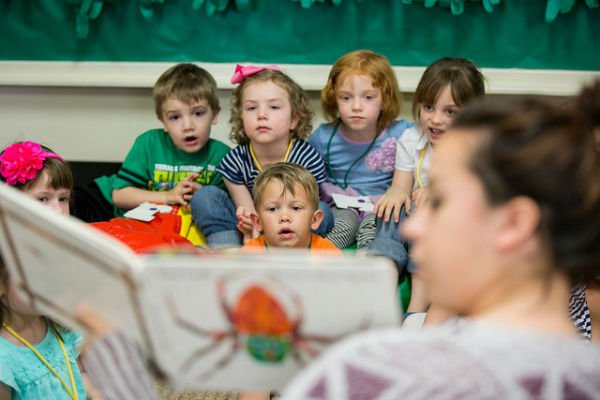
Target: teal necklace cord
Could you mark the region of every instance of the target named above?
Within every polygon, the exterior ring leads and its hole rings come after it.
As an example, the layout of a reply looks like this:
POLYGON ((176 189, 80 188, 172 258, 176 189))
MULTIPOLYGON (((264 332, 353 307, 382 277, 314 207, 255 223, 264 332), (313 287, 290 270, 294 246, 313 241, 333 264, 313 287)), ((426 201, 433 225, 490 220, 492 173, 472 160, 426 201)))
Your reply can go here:
POLYGON ((334 180, 335 184, 345 190, 348 186, 348 178, 352 170, 360 160, 364 158, 370 151, 374 145, 379 135, 376 134, 365 151, 356 159, 355 159, 346 172, 344 176, 343 182, 344 183, 340 184, 337 179, 334 175, 331 169, 330 162, 330 149, 331 143, 337 131, 340 124, 338 120, 333 131, 329 138, 326 149, 326 165, 329 176, 334 180))

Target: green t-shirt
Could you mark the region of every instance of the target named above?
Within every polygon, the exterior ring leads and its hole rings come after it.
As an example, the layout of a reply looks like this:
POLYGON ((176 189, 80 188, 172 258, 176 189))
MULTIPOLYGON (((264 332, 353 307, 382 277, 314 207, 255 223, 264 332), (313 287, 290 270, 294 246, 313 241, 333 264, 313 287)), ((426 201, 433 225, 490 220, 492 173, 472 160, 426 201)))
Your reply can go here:
MULTIPOLYGON (((112 190, 131 186, 152 191, 162 191, 169 190, 191 173, 196 173, 200 175, 196 181, 203 185, 212 185, 224 188, 223 178, 216 170, 221 160, 230 149, 226 144, 211 138, 198 153, 187 153, 175 147, 168 133, 161 129, 152 129, 138 136, 126 157, 117 175, 99 177, 95 181, 105 198, 112 204, 112 190)), ((122 216, 126 210, 115 208, 115 216, 122 216)))

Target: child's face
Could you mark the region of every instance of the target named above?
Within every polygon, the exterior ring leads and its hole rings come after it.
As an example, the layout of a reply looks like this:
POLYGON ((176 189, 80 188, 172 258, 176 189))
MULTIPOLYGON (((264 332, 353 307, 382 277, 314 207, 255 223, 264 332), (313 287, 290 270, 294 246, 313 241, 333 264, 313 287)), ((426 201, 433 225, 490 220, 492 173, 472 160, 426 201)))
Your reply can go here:
POLYGON ((7 308, 11 312, 16 313, 22 315, 37 315, 37 313, 27 302, 22 300, 17 294, 16 290, 14 286, 10 280, 6 282, 0 282, 0 301, 6 310, 7 308))
POLYGON ((171 97, 164 102, 162 106, 162 114, 160 118, 165 130, 169 135, 172 141, 177 148, 187 153, 195 153, 201 150, 209 140, 211 125, 215 125, 218 121, 218 110, 214 113, 207 100, 203 99, 197 102, 190 104, 185 103, 177 99, 171 97))
POLYGON ((351 136, 359 138, 371 139, 376 131, 377 122, 381 112, 382 102, 381 92, 379 88, 374 88, 372 84, 372 79, 366 75, 358 75, 354 74, 349 76, 339 83, 336 89, 338 109, 345 133, 351 136))
POLYGON ((452 97, 450 85, 447 85, 440 93, 434 104, 421 104, 419 111, 419 122, 422 131, 427 137, 430 143, 435 144, 443 135, 449 127, 452 121, 457 114, 460 107, 456 105, 452 97))
POLYGON ((254 215, 253 221, 264 234, 266 243, 271 247, 302 248, 308 248, 311 241, 312 230, 317 229, 323 218, 322 210, 314 210, 308 201, 306 192, 300 184, 295 185, 295 196, 285 190, 281 182, 274 179, 266 184, 261 202, 256 209, 258 216, 254 215))
POLYGON ((416 274, 425 282, 430 300, 443 307, 459 312, 472 312, 486 292, 492 293, 495 285, 506 281, 502 276, 502 267, 498 268, 498 242, 504 226, 502 207, 493 207, 489 205, 482 185, 478 177, 468 168, 468 161, 479 140, 476 134, 455 131, 442 139, 433 155, 431 167, 429 171, 430 181, 429 187, 430 197, 428 205, 409 218, 402 226, 403 233, 407 239, 412 241, 411 256, 417 265, 416 274))
POLYGON ((267 80, 253 83, 243 89, 241 105, 242 107, 242 118, 245 132, 252 144, 268 145, 288 143, 290 139, 291 133, 298 123, 298 119, 292 115, 292 111, 288 93, 282 88, 271 81, 267 80))
POLYGON ((23 192, 47 205, 56 211, 64 215, 69 215, 70 211, 69 202, 70 204, 71 191, 66 188, 53 189, 49 184, 49 178, 46 172, 42 170, 41 175, 37 181, 33 185, 28 188, 23 190, 23 192))

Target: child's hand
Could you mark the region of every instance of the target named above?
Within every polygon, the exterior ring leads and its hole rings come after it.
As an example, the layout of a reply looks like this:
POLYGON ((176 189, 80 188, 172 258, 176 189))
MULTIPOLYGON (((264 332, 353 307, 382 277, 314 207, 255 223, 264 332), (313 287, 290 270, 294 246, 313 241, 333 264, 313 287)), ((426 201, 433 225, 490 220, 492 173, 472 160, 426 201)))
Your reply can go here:
POLYGON ((193 179, 188 177, 178 183, 175 187, 166 193, 166 204, 176 204, 186 206, 199 186, 193 179))
POLYGON ((383 196, 381 196, 375 205, 373 211, 379 218, 383 218, 385 222, 389 221, 393 212, 394 222, 398 223, 400 216, 400 212, 403 205, 408 216, 410 214, 411 202, 409 195, 400 189, 392 186, 386 192, 383 196))
POLYGON ((240 206, 236 211, 236 215, 238 223, 237 228, 243 235, 243 244, 250 240, 259 236, 260 232, 256 230, 251 216, 255 212, 248 209, 246 207, 240 206))
MULTIPOLYGON (((195 194, 197 190, 198 190, 203 186, 197 182, 196 183, 196 179, 200 176, 196 173, 192 173, 183 178, 185 179, 183 180, 188 182, 192 189, 191 195, 195 194)), ((187 199, 187 200, 191 199, 191 196, 187 199)))
POLYGON ((412 195, 412 200, 414 201, 415 205, 415 210, 419 209, 420 207, 424 207, 429 201, 429 193, 427 188, 419 188, 414 191, 412 195))

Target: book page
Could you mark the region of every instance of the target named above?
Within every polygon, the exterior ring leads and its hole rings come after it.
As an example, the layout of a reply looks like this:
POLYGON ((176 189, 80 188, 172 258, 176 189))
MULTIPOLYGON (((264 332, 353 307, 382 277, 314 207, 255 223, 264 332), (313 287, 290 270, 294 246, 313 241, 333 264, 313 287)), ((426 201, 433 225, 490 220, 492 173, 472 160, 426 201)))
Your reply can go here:
POLYGON ((229 255, 223 254, 185 257, 153 256, 146 260, 147 267, 142 275, 140 296, 157 364, 175 387, 223 390, 264 390, 281 389, 290 378, 328 346, 346 335, 370 329, 397 325, 401 316, 396 291, 396 270, 389 260, 381 258, 359 258, 344 256, 317 256, 313 253, 291 253, 257 255, 229 255))
POLYGON ((136 275, 142 267, 139 257, 119 241, 73 218, 61 215, 50 208, 11 187, 0 185, 0 247, 12 281, 20 297, 41 313, 70 328, 81 330, 74 316, 75 307, 83 301, 95 309, 109 321, 118 326, 130 337, 146 347, 147 339, 144 334, 138 304, 136 275))

